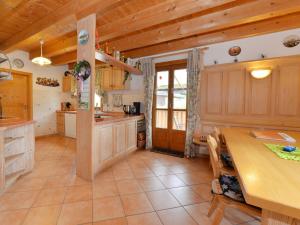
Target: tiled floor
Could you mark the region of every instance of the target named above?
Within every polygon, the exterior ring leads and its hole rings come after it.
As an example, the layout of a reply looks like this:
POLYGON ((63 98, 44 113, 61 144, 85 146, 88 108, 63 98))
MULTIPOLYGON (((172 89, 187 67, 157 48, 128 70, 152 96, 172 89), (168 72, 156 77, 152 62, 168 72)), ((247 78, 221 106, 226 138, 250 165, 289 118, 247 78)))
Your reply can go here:
MULTIPOLYGON (((122 161, 98 175, 92 184, 75 176, 75 142, 71 139, 55 136, 36 140, 36 164, 33 172, 23 177, 0 197, 0 225, 7 225, 144 225, 209 225, 212 221, 206 216, 211 197, 210 190, 210 181, 212 177, 212 173, 208 166, 207 158, 191 160, 182 159, 142 150, 132 154, 122 161)), ((258 221, 236 210, 227 210, 222 225, 248 224, 257 225, 258 221)))

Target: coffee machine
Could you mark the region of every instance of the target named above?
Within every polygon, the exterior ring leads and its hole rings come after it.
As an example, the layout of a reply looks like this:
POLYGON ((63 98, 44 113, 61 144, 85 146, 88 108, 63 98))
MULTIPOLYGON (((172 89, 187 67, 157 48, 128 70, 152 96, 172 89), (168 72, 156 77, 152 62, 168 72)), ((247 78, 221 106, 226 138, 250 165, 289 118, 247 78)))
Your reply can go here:
POLYGON ((135 115, 140 115, 141 105, 141 103, 139 102, 133 102, 133 104, 135 108, 135 115))

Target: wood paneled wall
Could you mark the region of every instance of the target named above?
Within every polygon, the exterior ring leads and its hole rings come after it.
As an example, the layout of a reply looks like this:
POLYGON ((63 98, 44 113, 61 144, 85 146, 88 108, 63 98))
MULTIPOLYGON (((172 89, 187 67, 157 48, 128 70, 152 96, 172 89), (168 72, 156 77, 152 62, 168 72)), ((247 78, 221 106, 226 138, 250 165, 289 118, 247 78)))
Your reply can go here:
POLYGON ((205 68, 202 74, 201 83, 201 132, 206 133, 210 133, 213 126, 231 126, 252 127, 300 130, 300 56, 287 57, 264 60, 211 66, 205 68), (261 68, 268 68, 272 69, 272 74, 266 78, 262 79, 256 79, 251 76, 250 70, 261 68))

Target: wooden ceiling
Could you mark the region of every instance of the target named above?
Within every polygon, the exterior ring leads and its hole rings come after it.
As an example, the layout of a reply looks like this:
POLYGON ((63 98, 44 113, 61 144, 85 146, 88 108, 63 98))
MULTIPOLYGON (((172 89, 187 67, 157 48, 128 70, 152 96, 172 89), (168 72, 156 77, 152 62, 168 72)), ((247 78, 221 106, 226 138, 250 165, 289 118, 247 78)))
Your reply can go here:
POLYGON ((125 56, 138 57, 199 46, 273 32, 296 28, 300 27, 300 0, 163 0, 91 0, 87 1, 83 0, 8 0, 0 2, 1 17, 0 26, 0 49, 7 52, 17 49, 29 51, 31 59, 39 54, 39 39, 45 39, 44 55, 51 58, 54 64, 64 64, 76 61, 76 48, 77 44, 76 31, 76 20, 93 13, 97 14, 97 29, 100 44, 108 43, 110 47, 121 51, 125 56))

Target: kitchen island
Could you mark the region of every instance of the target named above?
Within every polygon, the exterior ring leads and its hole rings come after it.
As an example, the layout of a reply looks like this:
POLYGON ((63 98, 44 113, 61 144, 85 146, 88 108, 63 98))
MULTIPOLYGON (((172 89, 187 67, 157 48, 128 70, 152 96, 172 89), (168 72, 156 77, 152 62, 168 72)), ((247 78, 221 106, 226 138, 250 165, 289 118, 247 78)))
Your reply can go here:
POLYGON ((8 118, 4 119, 0 119, 0 194, 8 187, 12 184, 22 175, 29 172, 33 169, 34 163, 35 138, 34 133, 34 121, 26 121, 15 118, 8 118))
POLYGON ((118 160, 137 149, 137 121, 144 119, 144 115, 129 115, 122 113, 105 113, 99 118, 95 118, 93 137, 93 166, 94 174, 96 174, 103 169, 108 167, 118 160))

